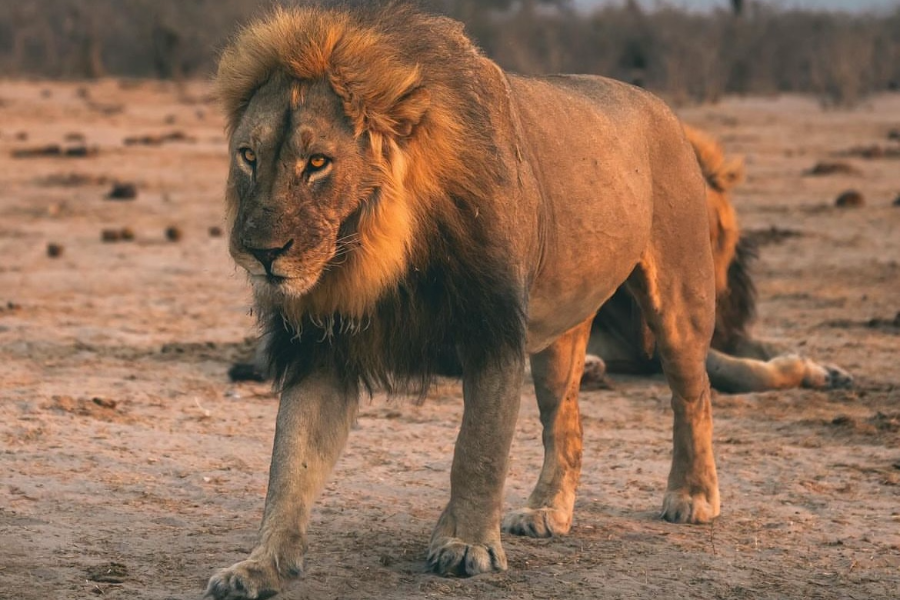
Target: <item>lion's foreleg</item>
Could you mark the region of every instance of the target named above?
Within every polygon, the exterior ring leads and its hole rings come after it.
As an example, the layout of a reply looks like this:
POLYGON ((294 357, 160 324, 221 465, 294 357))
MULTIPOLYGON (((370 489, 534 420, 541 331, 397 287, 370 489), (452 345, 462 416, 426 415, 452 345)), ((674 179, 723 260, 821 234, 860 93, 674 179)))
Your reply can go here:
POLYGON ((535 537, 549 537, 568 533, 571 526, 576 490, 580 476, 582 462, 583 434, 578 405, 578 397, 585 358, 585 351, 593 318, 566 333, 548 348, 530 358, 543 431, 544 461, 538 482, 524 509, 511 512, 503 519, 503 530, 514 534, 535 537))
POLYGON ((258 544, 247 559, 217 573, 209 581, 207 595, 217 599, 265 598, 279 591, 287 580, 301 575, 306 544, 306 533, 312 505, 344 447, 358 406, 357 393, 346 394, 331 377, 321 375, 311 377, 283 392, 279 407, 266 503, 258 544))
POLYGON ((512 356, 496 360, 475 372, 467 368, 463 378, 464 411, 451 469, 451 497, 434 530, 429 547, 428 564, 436 572, 443 575, 471 576, 486 572, 506 570, 507 563, 500 539, 500 523, 503 489, 508 467, 508 457, 518 413, 524 366, 524 356, 512 356))

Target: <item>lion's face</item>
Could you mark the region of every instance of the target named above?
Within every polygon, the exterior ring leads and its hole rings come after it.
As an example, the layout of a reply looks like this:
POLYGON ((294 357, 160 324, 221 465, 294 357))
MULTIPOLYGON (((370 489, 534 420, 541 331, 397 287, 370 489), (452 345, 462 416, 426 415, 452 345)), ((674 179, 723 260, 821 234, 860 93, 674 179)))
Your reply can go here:
POLYGON ((377 170, 364 135, 356 137, 344 113, 342 103, 325 82, 300 84, 275 77, 257 91, 231 137, 231 166, 228 185, 228 193, 232 223, 229 249, 236 262, 247 270, 257 289, 271 294, 295 297, 304 295, 319 283, 331 268, 338 267, 355 247, 356 237, 354 222, 362 205, 375 193, 377 170))

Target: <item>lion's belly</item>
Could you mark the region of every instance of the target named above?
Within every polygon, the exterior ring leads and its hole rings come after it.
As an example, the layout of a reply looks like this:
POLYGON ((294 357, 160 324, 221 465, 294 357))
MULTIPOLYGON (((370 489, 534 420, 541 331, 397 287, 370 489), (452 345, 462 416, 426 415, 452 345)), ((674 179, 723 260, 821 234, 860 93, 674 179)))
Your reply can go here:
POLYGON ((569 235, 564 248, 542 268, 541 274, 532 286, 528 304, 528 328, 527 349, 530 354, 544 349, 562 334, 594 315, 601 306, 629 276, 640 259, 649 238, 649 224, 620 222, 622 229, 613 234, 595 234, 586 239, 578 235, 569 235))

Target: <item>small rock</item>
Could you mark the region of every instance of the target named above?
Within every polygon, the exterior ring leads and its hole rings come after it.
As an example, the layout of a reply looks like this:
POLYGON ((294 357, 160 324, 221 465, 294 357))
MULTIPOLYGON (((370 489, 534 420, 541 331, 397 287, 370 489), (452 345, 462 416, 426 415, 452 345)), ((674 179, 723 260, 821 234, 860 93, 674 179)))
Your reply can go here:
POLYGON ((898 194, 898 196, 893 200, 892 205, 896 207, 900 207, 900 194, 898 194))
POLYGON ((48 257, 53 258, 57 258, 61 256, 64 252, 64 248, 62 245, 55 243, 49 243, 47 246, 47 253, 48 257))
POLYGON ((838 207, 850 208, 851 207, 861 207, 865 205, 865 200, 862 194, 855 190, 847 190, 839 195, 834 204, 838 207))
POLYGON ((810 169, 804 172, 805 175, 814 176, 822 176, 838 174, 849 175, 854 175, 859 174, 859 170, 851 164, 840 161, 823 161, 817 163, 810 169))
POLYGON ((182 232, 178 227, 174 226, 168 226, 165 231, 165 235, 168 240, 172 242, 179 242, 182 238, 182 232))
POLYGON ((123 227, 118 229, 112 228, 103 229, 101 233, 101 241, 108 243, 122 241, 132 241, 135 239, 135 235, 132 229, 128 227, 123 227))
POLYGON ((131 200, 136 198, 138 193, 137 191, 137 187, 134 183, 126 182, 115 182, 106 197, 113 200, 131 200))
POLYGON ((218 226, 211 226, 208 231, 210 237, 221 237, 223 232, 222 233, 222 228, 218 226))

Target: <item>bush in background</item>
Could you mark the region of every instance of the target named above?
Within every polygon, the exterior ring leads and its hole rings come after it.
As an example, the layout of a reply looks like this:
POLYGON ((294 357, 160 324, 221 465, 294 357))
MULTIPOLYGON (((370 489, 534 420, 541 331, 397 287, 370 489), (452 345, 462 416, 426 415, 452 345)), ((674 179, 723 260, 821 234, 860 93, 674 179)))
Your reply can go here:
MULTIPOLYGON (((713 101, 727 93, 805 92, 818 95, 827 106, 853 105, 872 92, 900 89, 900 7, 884 15, 853 15, 812 11, 783 10, 757 1, 723 0, 721 8, 708 13, 686 12, 661 3, 655 10, 645 10, 632 0, 586 13, 575 11, 569 0, 421 0, 426 7, 461 19, 481 46, 506 69, 522 73, 575 72, 597 73, 637 83, 677 101, 713 101)), ((219 49, 240 24, 266 10, 272 0, 20 0, 0 3, 0 73, 5 75, 74 78, 92 78, 106 75, 173 79, 210 76, 219 49)))

